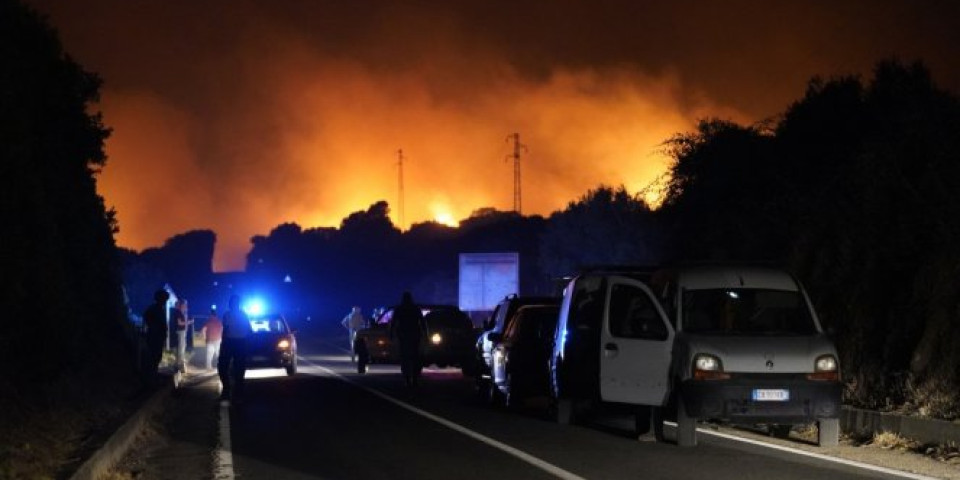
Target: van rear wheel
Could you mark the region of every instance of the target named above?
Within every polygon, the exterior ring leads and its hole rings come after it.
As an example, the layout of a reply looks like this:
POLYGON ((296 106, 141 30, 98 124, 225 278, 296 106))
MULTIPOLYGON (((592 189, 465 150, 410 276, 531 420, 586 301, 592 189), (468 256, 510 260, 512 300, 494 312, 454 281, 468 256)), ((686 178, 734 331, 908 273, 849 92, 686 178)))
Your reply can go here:
POLYGON ((639 437, 650 433, 652 424, 652 407, 639 405, 635 407, 634 417, 635 423, 635 427, 634 431, 635 435, 639 437))

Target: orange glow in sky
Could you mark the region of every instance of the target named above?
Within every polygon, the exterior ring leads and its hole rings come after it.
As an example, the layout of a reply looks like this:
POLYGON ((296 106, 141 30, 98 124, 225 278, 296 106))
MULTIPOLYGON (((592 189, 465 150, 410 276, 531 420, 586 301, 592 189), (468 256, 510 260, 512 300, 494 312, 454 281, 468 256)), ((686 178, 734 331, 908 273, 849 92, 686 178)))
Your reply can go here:
POLYGON ((280 223, 292 221, 304 227, 338 226, 341 219, 382 199, 389 202, 394 223, 399 225, 397 148, 404 149, 405 225, 430 220, 453 226, 482 206, 511 211, 513 204, 513 161, 507 135, 515 130, 526 147, 521 156, 523 214, 549 215, 598 185, 624 185, 635 193, 664 173, 668 163, 660 144, 678 132, 689 130, 707 110, 684 113, 676 103, 677 85, 672 78, 651 78, 620 71, 596 72, 556 72, 547 82, 533 83, 506 74, 467 100, 439 101, 423 87, 430 79, 410 74, 384 78, 347 63, 304 70, 303 59, 280 59, 271 71, 290 72, 298 62, 301 73, 278 77, 259 110, 273 122, 283 123, 277 137, 261 138, 256 135, 260 118, 235 117, 223 125, 208 125, 144 92, 105 92, 102 108, 107 122, 115 129, 106 146, 110 160, 100 179, 100 192, 117 210, 120 223, 119 244, 137 249, 158 245, 173 234, 197 228, 211 228, 219 235, 214 267, 219 270, 241 269, 251 236, 266 233, 280 223), (232 160, 212 170, 203 158, 202 144, 232 160))
POLYGON ((949 1, 920 7, 911 2, 876 3, 865 0, 842 2, 703 2, 694 8, 682 3, 617 0, 601 2, 514 2, 507 8, 490 1, 406 2, 207 0, 203 2, 163 2, 26 0, 49 15, 69 55, 104 80, 99 108, 113 133, 106 143, 108 162, 98 178, 98 189, 119 220, 118 244, 138 250, 161 245, 167 238, 196 228, 216 231, 215 270, 243 269, 252 236, 267 234, 280 223, 295 222, 304 228, 338 226, 344 217, 385 199, 395 224, 399 224, 397 150, 403 149, 404 226, 435 219, 454 225, 479 208, 513 209, 512 133, 521 135, 522 213, 548 215, 603 183, 639 193, 670 166, 661 144, 678 133, 691 132, 699 119, 714 117, 749 124, 775 115, 801 96, 809 77, 868 73, 877 60, 890 56, 928 61, 935 72, 947 72, 947 85, 960 86, 956 57, 956 6, 949 1))

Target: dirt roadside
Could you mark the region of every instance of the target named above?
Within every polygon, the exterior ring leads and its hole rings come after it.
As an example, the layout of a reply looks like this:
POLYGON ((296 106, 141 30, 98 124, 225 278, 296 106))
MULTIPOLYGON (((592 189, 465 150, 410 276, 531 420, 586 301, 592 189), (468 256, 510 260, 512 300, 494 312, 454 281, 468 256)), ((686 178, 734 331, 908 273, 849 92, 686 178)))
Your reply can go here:
POLYGON ((954 480, 960 480, 960 455, 955 455, 955 446, 951 452, 949 447, 944 455, 936 455, 944 450, 933 447, 922 448, 903 439, 891 442, 882 438, 864 439, 856 439, 842 434, 839 446, 824 448, 817 446, 815 440, 815 431, 812 426, 808 428, 796 428, 792 431, 789 439, 781 439, 769 436, 765 432, 717 425, 706 425, 705 428, 719 433, 797 449, 813 453, 936 478, 954 480), (929 454, 925 453, 930 449, 935 449, 929 454), (919 448, 919 452, 913 450, 919 448))

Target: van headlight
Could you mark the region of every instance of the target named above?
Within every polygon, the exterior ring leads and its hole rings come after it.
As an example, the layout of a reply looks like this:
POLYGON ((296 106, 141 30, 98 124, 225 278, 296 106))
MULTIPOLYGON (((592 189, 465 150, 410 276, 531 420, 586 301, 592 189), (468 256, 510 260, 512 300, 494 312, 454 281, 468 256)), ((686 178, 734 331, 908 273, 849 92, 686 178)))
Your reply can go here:
POLYGON ((442 341, 442 337, 439 333, 435 333, 431 335, 430 340, 434 345, 439 345, 442 341))
POLYGON ((290 348, 291 344, 291 342, 287 339, 281 339, 277 344, 277 348, 281 350, 286 350, 290 348))
POLYGON ((806 375, 809 380, 824 381, 839 381, 839 365, 835 356, 831 354, 819 355, 814 362, 814 373, 806 375))
POLYGON ((723 372, 722 364, 719 358, 715 355, 699 353, 695 355, 693 361, 693 378, 696 380, 720 380, 729 379, 730 375, 723 372))

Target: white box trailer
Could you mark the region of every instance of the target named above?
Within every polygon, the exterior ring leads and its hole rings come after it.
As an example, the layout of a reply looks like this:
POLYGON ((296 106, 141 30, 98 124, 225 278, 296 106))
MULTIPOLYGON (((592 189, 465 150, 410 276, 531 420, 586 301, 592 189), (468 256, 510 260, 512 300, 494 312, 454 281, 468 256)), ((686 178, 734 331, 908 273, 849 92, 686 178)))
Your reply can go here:
POLYGON ((512 294, 517 294, 519 289, 519 255, 516 251, 502 253, 463 253, 459 255, 459 308, 466 312, 481 312, 493 310, 497 303, 506 296, 512 294))

